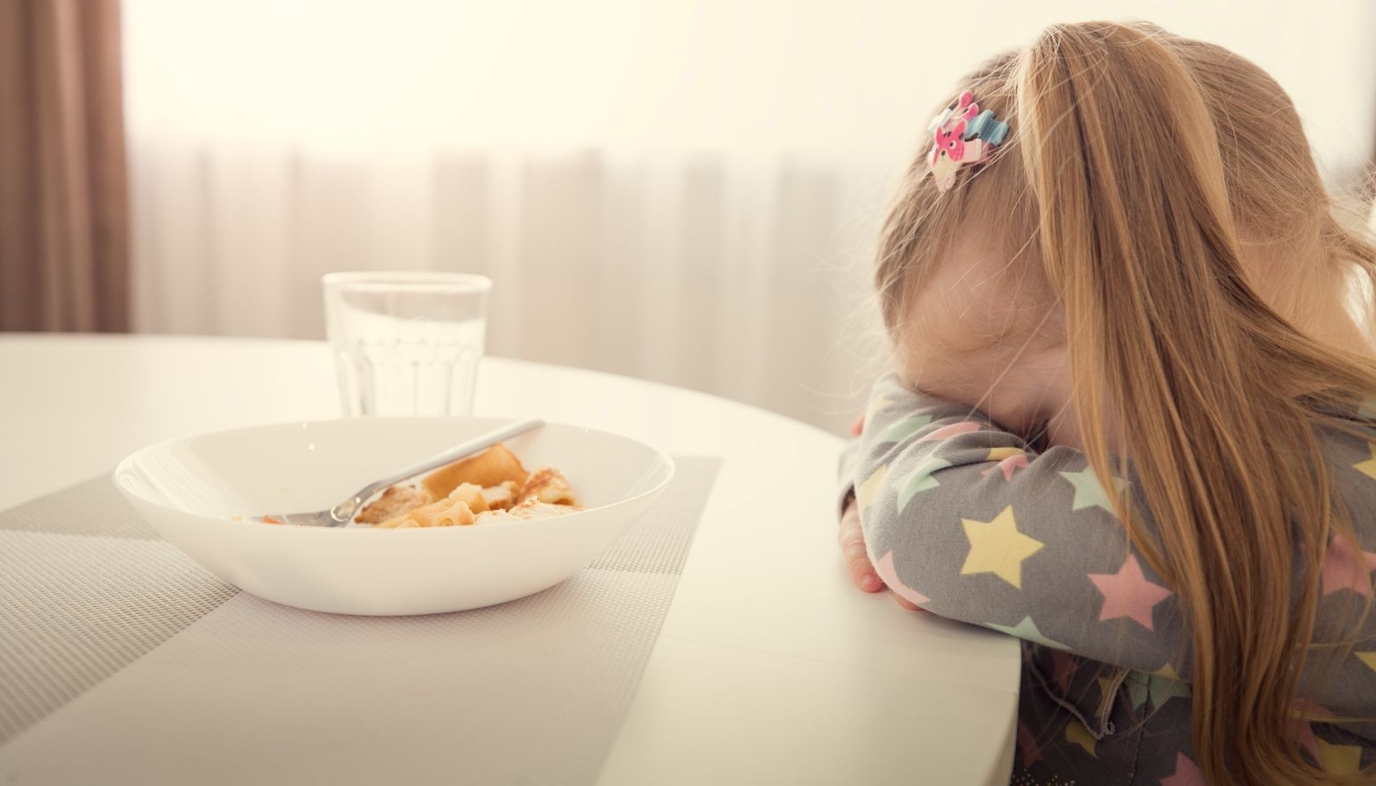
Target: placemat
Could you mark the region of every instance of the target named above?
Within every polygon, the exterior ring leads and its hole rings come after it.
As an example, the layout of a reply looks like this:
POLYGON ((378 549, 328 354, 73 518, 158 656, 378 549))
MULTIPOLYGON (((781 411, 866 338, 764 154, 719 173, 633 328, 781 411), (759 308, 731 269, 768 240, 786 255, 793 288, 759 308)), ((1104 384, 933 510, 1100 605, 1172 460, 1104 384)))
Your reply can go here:
POLYGON ((295 782, 327 778, 333 783, 367 783, 405 772, 407 782, 572 784, 592 782, 612 743, 666 614, 696 527, 720 466, 718 458, 676 457, 676 476, 650 512, 596 562, 555 588, 508 604, 462 613, 405 618, 361 618, 307 612, 256 599, 219 581, 148 530, 106 478, 99 478, 0 514, 0 781, 19 783, 103 782, 295 782))

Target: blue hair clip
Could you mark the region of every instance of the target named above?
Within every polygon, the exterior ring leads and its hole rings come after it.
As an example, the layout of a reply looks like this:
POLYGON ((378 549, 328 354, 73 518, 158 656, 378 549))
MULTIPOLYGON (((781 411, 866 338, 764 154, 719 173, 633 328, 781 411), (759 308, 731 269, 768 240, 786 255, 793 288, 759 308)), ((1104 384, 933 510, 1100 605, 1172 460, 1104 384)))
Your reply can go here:
POLYGON ((989 145, 996 146, 1002 143, 1009 130, 1008 123, 995 120, 993 111, 985 109, 968 123, 964 136, 964 140, 981 139, 989 145))

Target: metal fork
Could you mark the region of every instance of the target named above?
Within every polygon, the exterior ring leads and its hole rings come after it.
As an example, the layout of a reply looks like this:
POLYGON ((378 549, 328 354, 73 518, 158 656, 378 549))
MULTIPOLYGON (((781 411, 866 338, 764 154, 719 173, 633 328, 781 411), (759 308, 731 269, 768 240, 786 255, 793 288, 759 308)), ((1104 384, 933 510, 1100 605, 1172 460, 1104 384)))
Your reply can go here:
POLYGON ((499 428, 467 441, 456 447, 410 466, 392 475, 369 484, 328 510, 285 514, 271 514, 263 517, 264 521, 303 526, 319 526, 336 527, 344 525, 351 521, 361 505, 375 494, 394 484, 462 458, 468 457, 503 441, 544 425, 544 421, 539 419, 529 419, 499 428))

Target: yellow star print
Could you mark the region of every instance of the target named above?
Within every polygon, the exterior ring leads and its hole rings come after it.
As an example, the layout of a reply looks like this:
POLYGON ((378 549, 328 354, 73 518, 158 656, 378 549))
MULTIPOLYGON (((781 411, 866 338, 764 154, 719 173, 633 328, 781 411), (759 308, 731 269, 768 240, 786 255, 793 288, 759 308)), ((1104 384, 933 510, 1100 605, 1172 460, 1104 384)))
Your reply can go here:
POLYGON ((1084 724, 1077 719, 1069 721, 1065 728, 1065 738, 1067 742, 1079 745, 1090 755, 1097 758, 1096 747, 1097 741, 1084 724))
POLYGON ((866 410, 863 421, 864 428, 868 429, 869 425, 877 413, 885 409, 890 405, 894 403, 892 400, 885 397, 881 397, 871 401, 866 410))
POLYGON ((1357 775, 1360 769, 1360 760, 1362 749, 1358 746, 1343 746, 1329 743, 1321 739, 1316 740, 1319 752, 1319 757, 1323 770, 1328 773, 1346 775, 1357 775))
POLYGON ((1018 531, 1012 507, 1008 506, 990 522, 962 519, 962 523, 971 547, 961 570, 961 575, 966 575, 992 572, 1016 588, 1021 589, 1021 562, 1043 548, 1044 544, 1018 531))
POLYGON ((1170 663, 1166 663, 1162 668, 1150 673, 1156 676, 1175 681, 1181 681, 1180 677, 1174 668, 1170 663))
POLYGON ((870 507, 883 485, 887 472, 887 465, 882 465, 856 488, 856 500, 862 513, 870 507))
POLYGON ((1004 447, 998 447, 990 449, 985 461, 1000 461, 1013 456, 1022 454, 1026 452, 1016 447, 1006 446, 1004 447))
POLYGON ((1369 443, 1368 445, 1372 458, 1366 461, 1353 465, 1353 468, 1376 480, 1376 443, 1369 443))
POLYGON ((1364 652, 1354 652, 1353 654, 1363 662, 1366 666, 1376 672, 1376 651, 1366 651, 1364 652))
POLYGON ((1100 709, 1109 704, 1116 695, 1116 685, 1114 681, 1108 678, 1102 677, 1098 677, 1096 680, 1100 689, 1100 709))

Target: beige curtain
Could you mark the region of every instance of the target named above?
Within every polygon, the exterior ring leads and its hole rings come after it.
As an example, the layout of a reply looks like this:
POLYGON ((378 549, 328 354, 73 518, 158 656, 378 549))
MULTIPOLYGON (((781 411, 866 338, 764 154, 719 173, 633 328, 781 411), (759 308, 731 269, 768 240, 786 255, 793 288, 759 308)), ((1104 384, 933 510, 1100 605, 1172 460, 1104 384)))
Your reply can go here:
POLYGON ((125 331, 129 325, 129 229, 121 78, 120 11, 119 0, 0 0, 0 330, 41 331, 125 331))

